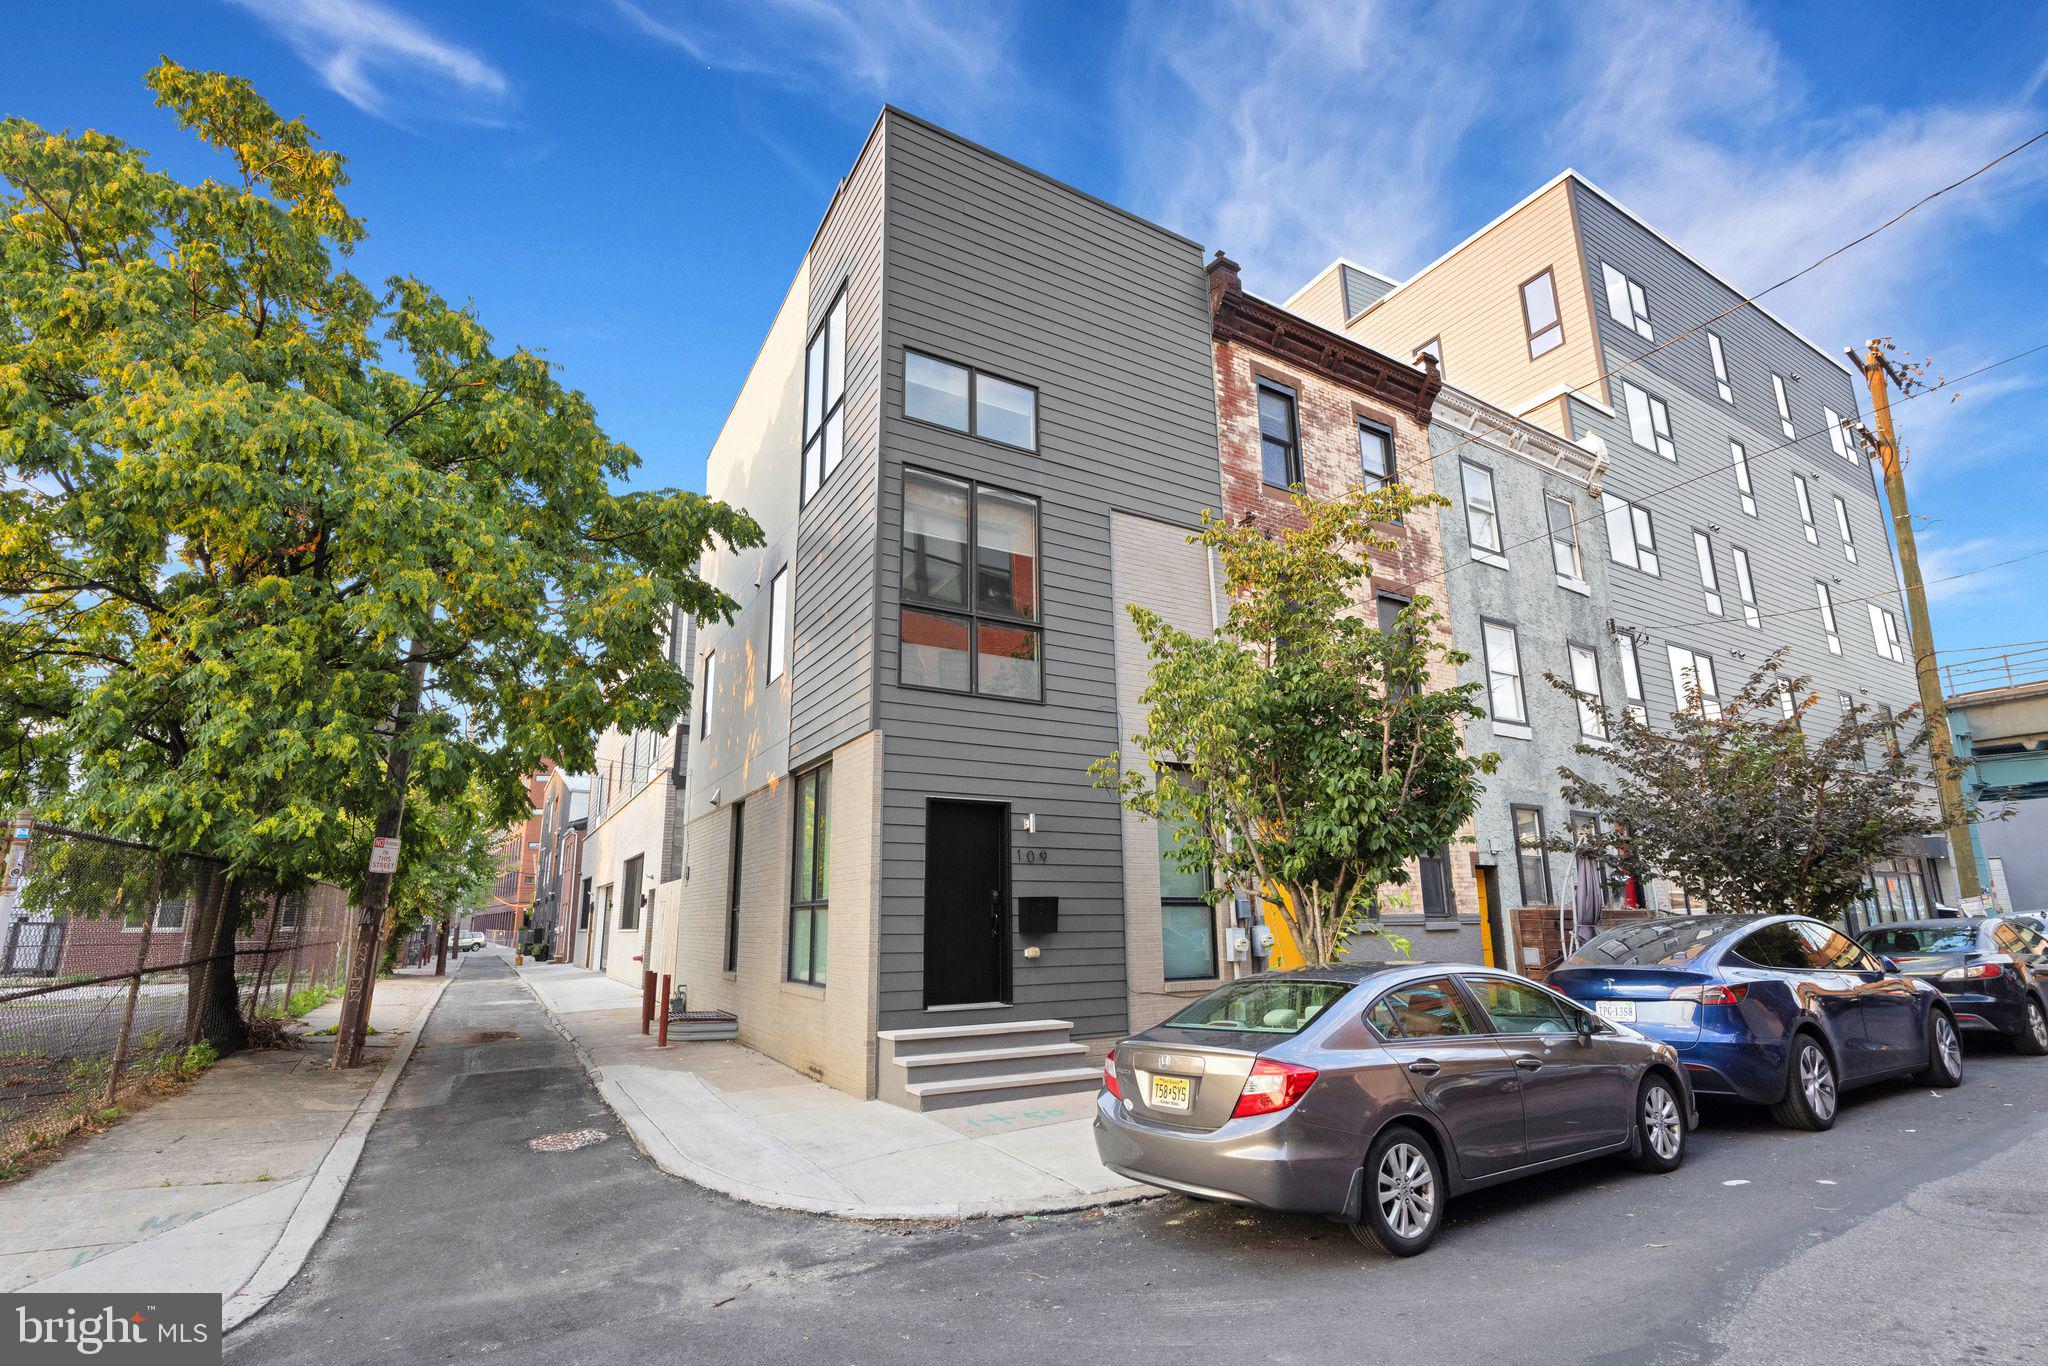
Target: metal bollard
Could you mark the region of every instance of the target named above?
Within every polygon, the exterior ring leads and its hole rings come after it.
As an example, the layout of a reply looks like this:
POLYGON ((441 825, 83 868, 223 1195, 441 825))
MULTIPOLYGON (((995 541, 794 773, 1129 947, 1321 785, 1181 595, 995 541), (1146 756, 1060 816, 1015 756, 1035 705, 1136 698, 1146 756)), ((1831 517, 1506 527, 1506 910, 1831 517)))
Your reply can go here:
POLYGON ((643 993, 641 1031, 646 1036, 650 1031, 655 1012, 655 993, 657 985, 657 975, 651 970, 643 970, 643 993))
POLYGON ((660 1003, 657 1048, 668 1048, 669 1009, 668 1004, 671 999, 671 974, 662 974, 660 981, 660 1003))

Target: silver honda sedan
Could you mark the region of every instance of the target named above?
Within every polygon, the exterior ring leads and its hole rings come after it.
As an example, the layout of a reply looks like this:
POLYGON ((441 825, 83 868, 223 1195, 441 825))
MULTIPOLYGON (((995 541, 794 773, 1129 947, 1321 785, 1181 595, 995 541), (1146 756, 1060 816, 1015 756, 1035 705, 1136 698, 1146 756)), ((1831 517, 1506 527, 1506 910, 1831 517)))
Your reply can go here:
POLYGON ((1679 1167, 1698 1112, 1674 1051, 1524 978, 1475 965, 1403 963, 1360 964, 1260 974, 1223 985, 1161 1024, 1120 1042, 1108 1057, 1094 1128, 1103 1164, 1135 1180, 1205 1199, 1339 1218, 1395 1255, 1414 1255, 1434 1240, 1450 1196, 1605 1154, 1624 1154, 1643 1171, 1667 1172, 1679 1167))

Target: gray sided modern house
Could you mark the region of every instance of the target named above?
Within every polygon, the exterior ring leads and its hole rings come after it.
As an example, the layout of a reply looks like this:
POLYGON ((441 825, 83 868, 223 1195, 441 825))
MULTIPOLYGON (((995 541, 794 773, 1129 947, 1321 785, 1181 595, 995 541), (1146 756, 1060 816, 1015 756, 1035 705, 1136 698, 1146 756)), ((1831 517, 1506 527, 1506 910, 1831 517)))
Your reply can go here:
MULTIPOLYGON (((1790 670, 1811 676, 1828 719, 1850 702, 1899 713, 1917 699, 1904 614, 1873 468, 1842 426, 1857 415, 1855 379, 1845 362, 1800 336, 1577 174, 1568 170, 1419 273, 1343 319, 1317 319, 1401 357, 1427 350, 1440 359, 1447 381, 1605 455, 1601 524, 1582 539, 1589 555, 1605 559, 1616 649, 1629 650, 1652 724, 1664 724, 1694 681, 1709 696, 1731 694, 1768 653, 1785 647, 1790 670)), ((1873 885, 1904 878, 1949 900, 1954 882, 1939 841, 1917 842, 1873 871, 1873 885)), ((1340 262, 1290 301, 1300 309, 1347 307, 1350 281, 1340 262)), ((1656 898, 1685 909, 1683 891, 1662 887, 1656 898)))
POLYGON ((1137 869, 1157 881, 1157 849, 1130 843, 1118 803, 1091 783, 1087 765, 1120 746, 1118 621, 1130 597, 1206 621, 1206 565, 1184 536, 1220 500, 1206 279, 1199 246, 892 108, 884 111, 831 203, 708 461, 709 494, 750 510, 767 533, 764 549, 708 556, 704 571, 741 604, 731 624, 703 623, 697 641, 676 970, 691 1009, 731 1012, 741 1040, 843 1090, 924 1106, 1068 1089, 1093 1079, 1086 1044, 1127 1030, 1133 989, 1126 891, 1137 869))

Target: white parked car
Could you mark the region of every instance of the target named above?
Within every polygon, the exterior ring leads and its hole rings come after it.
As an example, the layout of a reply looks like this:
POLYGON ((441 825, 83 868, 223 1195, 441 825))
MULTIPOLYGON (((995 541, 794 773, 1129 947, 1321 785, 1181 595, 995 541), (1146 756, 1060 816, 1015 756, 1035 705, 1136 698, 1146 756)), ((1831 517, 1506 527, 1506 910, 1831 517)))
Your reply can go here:
POLYGON ((489 941, 482 932, 470 931, 464 933, 459 937, 457 945, 459 952, 466 953, 487 947, 489 941))

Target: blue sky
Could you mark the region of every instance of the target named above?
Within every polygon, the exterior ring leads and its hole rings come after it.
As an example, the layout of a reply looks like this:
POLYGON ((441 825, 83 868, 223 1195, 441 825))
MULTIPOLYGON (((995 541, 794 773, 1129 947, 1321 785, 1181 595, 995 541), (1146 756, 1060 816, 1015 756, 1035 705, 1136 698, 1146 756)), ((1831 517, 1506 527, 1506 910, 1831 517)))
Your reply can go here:
MULTIPOLYGON (((899 104, 1234 255, 1250 288, 1280 299, 1336 253, 1399 277, 1416 269, 1566 165, 1575 166, 1744 288, 1777 279, 2048 124, 2048 6, 1895 7, 1874 24, 1849 5, 1437 4, 995 3, 950 8, 917 0, 498 0, 493 5, 379 0, 190 0, 181 4, 88 2, 20 7, 0 59, 0 112, 126 136, 181 173, 207 170, 139 82, 157 55, 244 75, 351 159, 350 204, 372 227, 355 267, 370 279, 404 269, 476 304, 500 339, 542 347, 646 461, 643 483, 701 486, 703 460, 823 208, 883 100, 899 104)), ((2048 142, 1766 301, 1830 348, 1885 333, 1950 376, 2048 340, 2048 142)), ((2048 547, 2037 409, 2048 392, 2047 352, 1898 410, 1929 579, 2048 547)), ((1932 587, 1942 653, 2048 638, 2048 557, 1932 587)))

